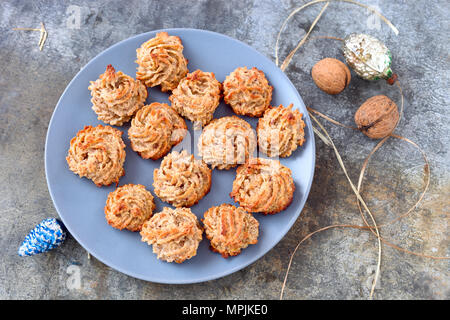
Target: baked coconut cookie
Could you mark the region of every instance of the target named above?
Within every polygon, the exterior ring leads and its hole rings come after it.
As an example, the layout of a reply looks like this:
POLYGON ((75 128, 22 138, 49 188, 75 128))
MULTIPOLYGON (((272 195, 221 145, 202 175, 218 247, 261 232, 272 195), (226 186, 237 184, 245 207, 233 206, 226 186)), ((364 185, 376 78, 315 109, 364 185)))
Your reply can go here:
POLYGON ((267 109, 265 112, 263 117, 259 119, 257 127, 258 143, 260 150, 270 157, 287 157, 300 146, 305 142, 304 131, 305 124, 302 119, 302 114, 297 110, 292 110, 293 104, 291 104, 286 108, 281 105, 277 107, 267 109))
POLYGON ((87 126, 78 132, 76 136, 70 140, 70 146, 66 160, 70 170, 81 177, 85 177, 91 180, 98 186, 109 185, 112 183, 118 184, 120 177, 124 175, 123 164, 126 156, 125 149, 125 145, 122 139, 122 131, 109 126, 98 125, 97 127, 87 126))
POLYGON ((176 145, 182 141, 187 132, 187 127, 183 118, 172 108, 168 105, 163 103, 154 102, 141 108, 132 120, 128 133, 132 149, 138 153, 142 158, 155 160, 164 156, 170 151, 172 147, 176 145))
POLYGON ((260 117, 269 106, 272 98, 272 93, 273 87, 269 85, 268 81, 263 72, 254 67, 250 69, 246 67, 239 67, 226 77, 225 81, 223 82, 224 98, 225 103, 231 106, 234 112, 239 115, 245 115, 253 117, 260 117))
POLYGON ((195 159, 192 154, 188 154, 185 149, 181 152, 173 151, 163 158, 159 169, 155 169, 153 183, 155 194, 162 200, 176 207, 191 207, 201 199, 209 192, 211 185, 211 169, 201 160, 195 159))
POLYGON ((218 107, 221 96, 221 90, 222 86, 220 82, 216 80, 214 73, 210 72, 204 72, 200 70, 197 70, 192 73, 190 73, 180 81, 176 89, 174 89, 169 99, 173 108, 182 116, 194 122, 195 128, 200 128, 208 123, 212 120, 214 111, 218 107))
POLYGON ((105 72, 99 76, 98 80, 89 82, 92 84, 87 88, 91 91, 92 100, 92 108, 97 115, 99 120, 112 125, 120 126, 129 121, 136 111, 143 106, 147 97, 147 90, 144 84, 138 80, 135 80, 131 77, 122 73, 121 71, 116 72, 112 65, 108 65, 105 72))
POLYGON ((257 143, 256 136, 250 124, 236 116, 229 116, 215 119, 203 129, 203 131, 199 138, 198 145, 199 154, 205 162, 213 168, 224 169, 229 169, 245 162, 251 157, 256 148, 257 143))
POLYGON ((150 192, 146 190, 145 186, 137 184, 128 184, 119 187, 110 193, 109 193, 104 210, 107 222, 113 227, 120 230, 125 229, 132 231, 140 231, 144 222, 150 218, 155 208, 154 198, 150 192))
POLYGON ((183 55, 183 46, 179 37, 175 36, 171 36, 166 32, 160 32, 153 38, 144 43, 136 50, 137 54, 137 60, 135 61, 138 65, 136 76, 137 79, 143 81, 147 87, 161 86, 161 91, 165 92, 170 91, 176 88, 181 79, 185 77, 188 72, 187 65, 187 61, 183 55))
POLYGON ((221 204, 223 205, 213 207, 206 211, 202 220, 205 230, 206 237, 210 240, 212 250, 221 254, 224 258, 237 255, 250 244, 256 244, 259 233, 259 223, 252 215, 240 207, 236 207, 230 204, 221 204))
POLYGON ((164 207, 163 211, 155 214, 147 221, 144 224, 140 233, 143 241, 151 245, 155 254, 157 254, 157 258, 169 262, 181 263, 186 260, 191 258, 196 255, 199 243, 202 239, 203 230, 197 218, 189 208, 180 208, 172 209, 168 207, 164 207))
POLYGON ((237 168, 236 177, 233 183, 232 191, 229 195, 244 209, 249 212, 258 212, 264 214, 275 214, 285 209, 292 203, 295 186, 293 180, 291 171, 288 167, 284 166, 278 161, 269 159, 257 158, 253 158, 237 168))

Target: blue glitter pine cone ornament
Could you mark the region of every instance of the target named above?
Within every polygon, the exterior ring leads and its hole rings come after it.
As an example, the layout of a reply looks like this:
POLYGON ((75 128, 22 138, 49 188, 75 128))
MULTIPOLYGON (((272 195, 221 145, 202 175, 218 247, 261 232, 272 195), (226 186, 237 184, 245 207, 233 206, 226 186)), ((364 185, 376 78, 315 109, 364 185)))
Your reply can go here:
POLYGON ((47 218, 40 223, 28 234, 20 247, 18 251, 19 256, 29 256, 49 251, 57 247, 63 243, 66 238, 67 231, 63 223, 58 220, 54 218, 47 218))

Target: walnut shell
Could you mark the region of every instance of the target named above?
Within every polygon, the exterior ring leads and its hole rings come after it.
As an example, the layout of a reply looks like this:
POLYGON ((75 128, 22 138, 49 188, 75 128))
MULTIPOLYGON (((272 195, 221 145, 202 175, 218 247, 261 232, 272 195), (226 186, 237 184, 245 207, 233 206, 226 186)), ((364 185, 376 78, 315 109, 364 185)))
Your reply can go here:
POLYGON ((382 95, 377 95, 366 100, 357 111, 355 115, 355 121, 359 130, 372 139, 379 139, 388 136, 395 128, 399 119, 399 114, 397 106, 393 101, 386 96, 382 95))
POLYGON ((342 62, 336 59, 332 58, 325 58, 316 63, 313 67, 311 73, 313 79, 316 85, 323 91, 329 94, 338 94, 346 88, 350 82, 351 78, 351 74, 349 68, 342 62))

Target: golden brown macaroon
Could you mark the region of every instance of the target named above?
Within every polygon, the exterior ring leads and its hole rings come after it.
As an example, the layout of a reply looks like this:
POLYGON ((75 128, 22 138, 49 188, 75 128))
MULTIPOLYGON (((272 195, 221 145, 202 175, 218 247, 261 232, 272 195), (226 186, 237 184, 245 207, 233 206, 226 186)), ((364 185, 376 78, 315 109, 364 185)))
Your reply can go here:
POLYGON ((131 148, 139 154, 143 158, 156 160, 166 155, 171 149, 174 146, 181 142, 186 134, 187 130, 186 124, 183 118, 178 115, 176 111, 167 104, 154 102, 141 108, 136 114, 136 116, 132 119, 128 134, 131 144, 131 148))
POLYGON ((240 207, 236 207, 230 204, 221 204, 223 205, 213 207, 206 211, 202 220, 205 228, 206 237, 210 240, 212 250, 221 254, 224 258, 237 255, 250 244, 256 244, 259 233, 259 223, 252 215, 240 207))
POLYGON ((239 164, 245 163, 252 155, 256 148, 256 136, 250 124, 236 116, 229 116, 215 119, 203 129, 203 131, 199 138, 198 144, 199 154, 205 162, 213 168, 224 169, 229 169, 239 164))
POLYGON ((185 149, 181 152, 173 151, 163 158, 159 169, 155 169, 153 183, 155 194, 162 200, 176 207, 191 207, 201 199, 209 192, 211 185, 211 169, 201 160, 196 160, 192 154, 188 154, 185 149))
POLYGON ((131 77, 122 73, 121 71, 116 72, 112 65, 108 65, 105 72, 99 76, 98 80, 89 82, 92 84, 87 88, 91 91, 92 100, 92 108, 97 115, 99 120, 112 125, 122 126, 124 122, 128 122, 135 113, 139 109, 143 106, 147 97, 147 90, 144 84, 137 80, 135 80, 131 77))
POLYGON ((260 150, 270 157, 288 157, 298 148, 296 147, 303 145, 305 140, 304 135, 304 130, 305 124, 302 119, 302 114, 297 110, 292 110, 293 104, 291 104, 286 108, 281 105, 274 108, 270 108, 266 110, 263 117, 259 119, 257 127, 258 143, 260 150))
POLYGON ((169 262, 181 263, 186 260, 191 258, 196 255, 199 243, 202 239, 203 230, 199 223, 197 217, 193 214, 189 208, 180 208, 172 209, 164 206, 163 211, 155 214, 147 221, 144 224, 140 233, 143 241, 151 245, 155 254, 157 254, 157 258, 169 262))
POLYGON ((153 38, 144 43, 137 50, 137 58, 136 62, 138 65, 136 76, 137 79, 143 81, 147 87, 152 87, 160 85, 163 92, 171 91, 176 88, 181 79, 185 77, 188 72, 187 65, 187 61, 183 55, 183 46, 179 37, 175 36, 171 36, 166 32, 160 32, 153 38))
POLYGON ((262 116, 265 110, 270 106, 270 102, 272 98, 272 93, 273 87, 270 86, 263 72, 254 67, 250 69, 246 67, 241 67, 236 69, 230 74, 228 75, 223 83, 224 97, 224 101, 231 106, 233 110, 236 114, 254 117, 258 117, 262 116))
POLYGON ((145 186, 137 184, 126 184, 109 193, 104 210, 107 222, 113 227, 120 230, 125 229, 132 231, 140 231, 144 222, 150 218, 155 208, 154 198, 150 192, 146 190, 145 186))
POLYGON ((117 184, 120 177, 124 175, 123 164, 126 156, 125 149, 125 145, 122 139, 122 131, 109 126, 98 125, 97 127, 87 126, 78 132, 76 136, 70 140, 70 145, 66 159, 70 170, 81 177, 85 177, 92 180, 98 186, 109 185, 113 182, 117 184))
POLYGON ((172 104, 172 107, 180 114, 190 120, 193 121, 196 128, 200 128, 208 123, 212 120, 214 111, 218 107, 221 95, 221 83, 216 80, 214 73, 210 72, 204 72, 200 70, 197 70, 192 73, 190 73, 180 81, 176 89, 173 90, 172 94, 169 98, 172 104))
POLYGON ((291 171, 288 167, 284 166, 278 161, 260 158, 253 158, 248 160, 245 164, 238 167, 230 196, 244 208, 247 212, 258 212, 264 214, 275 214, 287 208, 293 200, 293 195, 295 188, 291 171))

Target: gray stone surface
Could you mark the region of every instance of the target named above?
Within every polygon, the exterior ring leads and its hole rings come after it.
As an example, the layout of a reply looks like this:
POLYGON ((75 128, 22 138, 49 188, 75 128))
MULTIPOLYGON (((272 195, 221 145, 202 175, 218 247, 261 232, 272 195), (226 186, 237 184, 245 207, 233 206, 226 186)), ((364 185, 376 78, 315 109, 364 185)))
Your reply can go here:
MULTIPOLYGON (((208 1, 76 1, 64 2, 7 0, 0 2, 0 206, 0 299, 278 299, 289 257, 299 240, 316 229, 334 223, 362 224, 355 198, 330 148, 317 139, 317 166, 313 186, 303 213, 285 238, 261 259, 244 269, 221 279, 193 285, 164 285, 145 282, 122 274, 87 256, 86 251, 70 236, 61 247, 49 253, 25 258, 19 257, 16 252, 26 233, 43 218, 57 215, 47 189, 44 168, 44 143, 49 120, 60 95, 74 75, 93 57, 116 42, 149 30, 172 27, 187 27, 213 30, 241 40, 273 59, 276 36, 283 21, 292 10, 307 1, 212 0, 208 1), (41 53, 38 48, 39 32, 11 31, 15 27, 37 27, 44 21, 50 35, 41 53), (80 288, 73 280, 79 270, 80 288)), ((449 5, 448 1, 380 1, 364 1, 377 7, 400 29, 398 36, 364 9, 344 3, 331 3, 311 36, 328 35, 342 37, 352 32, 367 32, 383 40, 393 52, 394 67, 400 78, 405 97, 405 115, 396 132, 418 143, 429 156, 432 178, 430 188, 419 208, 402 220, 381 230, 382 236, 401 247, 420 253, 439 256, 449 256, 450 133, 449 128, 449 5)), ((316 235, 302 245, 295 256, 285 292, 285 299, 367 299, 377 259, 377 241, 369 232, 350 229, 332 229, 316 235)), ((379 223, 386 223, 406 210, 419 196, 424 184, 423 161, 419 152, 407 143, 391 138, 373 158, 368 169, 363 192, 379 223)), ((363 81, 354 75, 350 86, 339 96, 328 96, 315 87, 310 77, 310 70, 314 63, 324 57, 342 58, 335 40, 310 40, 297 54, 286 72, 298 89, 306 104, 344 123, 352 125, 354 112, 364 100, 376 94, 385 94, 399 102, 399 91, 381 81, 376 83, 363 81)), ((383 245, 380 280, 374 295, 374 299, 450 299, 449 260, 433 260, 407 254, 383 245)), ((341 152, 352 179, 356 182, 364 159, 376 143, 361 134, 325 123, 341 152)), ((293 18, 283 33, 280 54, 284 58, 309 27, 323 5, 314 5, 293 18)))

